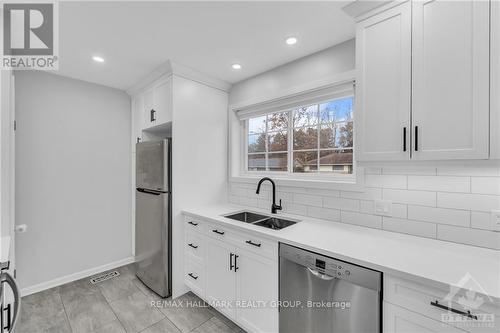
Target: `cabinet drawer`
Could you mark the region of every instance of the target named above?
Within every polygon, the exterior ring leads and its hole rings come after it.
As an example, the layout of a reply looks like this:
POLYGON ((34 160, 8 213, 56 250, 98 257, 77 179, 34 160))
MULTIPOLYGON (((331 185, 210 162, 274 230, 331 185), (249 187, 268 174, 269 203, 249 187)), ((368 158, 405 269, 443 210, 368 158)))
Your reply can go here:
POLYGON ((264 256, 276 261, 278 258, 278 242, 266 239, 250 234, 236 233, 234 239, 235 245, 246 250, 253 252, 259 255, 264 256))
POLYGON ((191 216, 185 216, 186 231, 191 230, 197 232, 204 233, 205 227, 205 222, 202 221, 198 219, 190 217, 191 216))
POLYGON ((198 262, 193 258, 189 255, 185 255, 185 275, 184 279, 185 283, 193 292, 202 297, 204 297, 205 287, 204 288, 205 279, 205 275, 204 266, 198 262))
POLYGON ((466 289, 459 289, 456 291, 452 291, 448 288, 435 285, 421 283, 391 276, 385 274, 384 281, 384 299, 388 302, 405 308, 441 322, 443 321, 450 325, 457 327, 468 332, 498 332, 500 321, 500 305, 495 301, 490 299, 485 295, 466 295, 466 289), (464 311, 464 307, 458 303, 460 299, 467 300, 477 300, 477 306, 471 306, 470 313, 478 317, 477 320, 458 315, 431 304, 437 301, 440 305, 452 307, 453 309, 464 311))
POLYGON ((209 237, 223 241, 230 242, 234 242, 235 234, 233 230, 224 226, 223 226, 216 224, 211 223, 207 223, 206 229, 206 233, 209 237))
POLYGON ((199 261, 202 262, 204 261, 205 246, 204 239, 204 235, 197 232, 191 231, 193 230, 188 230, 185 235, 185 252, 192 255, 194 257, 199 261))

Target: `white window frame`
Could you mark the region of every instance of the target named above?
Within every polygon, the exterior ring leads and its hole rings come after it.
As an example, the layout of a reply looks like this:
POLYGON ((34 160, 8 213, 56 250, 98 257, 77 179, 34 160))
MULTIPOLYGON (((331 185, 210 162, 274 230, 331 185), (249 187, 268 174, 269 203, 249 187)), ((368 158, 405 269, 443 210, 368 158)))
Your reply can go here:
MULTIPOLYGON (((229 109, 229 116, 230 122, 229 127, 229 181, 233 181, 253 183, 263 177, 270 177, 279 185, 326 189, 333 189, 353 191, 364 191, 364 168, 356 164, 356 115, 353 122, 354 141, 353 148, 353 173, 349 175, 334 173, 319 172, 315 173, 295 173, 290 170, 293 166, 293 134, 288 139, 288 171, 248 171, 248 121, 243 121, 246 119, 268 114, 291 111, 303 106, 319 104, 333 100, 354 96, 354 116, 356 113, 356 103, 355 88, 351 94, 340 94, 336 97, 332 97, 338 87, 349 83, 354 85, 355 79, 353 72, 343 74, 341 81, 325 84, 303 91, 299 91, 288 95, 284 94, 274 99, 268 99, 254 104, 238 105, 232 105, 229 109), (245 119, 241 118, 238 114, 242 109, 245 114, 245 119), (252 110, 259 110, 253 114, 252 110), (269 112, 264 111, 269 108, 269 112), (325 97, 321 98, 322 93, 325 97)), ((294 126, 290 119, 289 126, 294 126)), ((290 112, 289 117, 294 116, 290 112)))

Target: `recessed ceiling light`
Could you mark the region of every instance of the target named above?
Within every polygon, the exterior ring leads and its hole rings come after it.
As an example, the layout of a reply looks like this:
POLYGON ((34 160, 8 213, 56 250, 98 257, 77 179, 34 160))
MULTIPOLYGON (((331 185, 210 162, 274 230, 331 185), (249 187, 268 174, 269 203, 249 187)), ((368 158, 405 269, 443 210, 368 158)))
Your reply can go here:
POLYGON ((297 39, 296 37, 287 37, 285 41, 287 45, 292 45, 296 44, 298 40, 297 39))
POLYGON ((100 63, 104 62, 104 58, 103 58, 99 56, 93 56, 92 58, 95 62, 99 62, 100 63))
POLYGON ((235 64, 232 64, 232 68, 235 70, 239 70, 243 67, 239 64, 237 63, 233 63, 235 64))

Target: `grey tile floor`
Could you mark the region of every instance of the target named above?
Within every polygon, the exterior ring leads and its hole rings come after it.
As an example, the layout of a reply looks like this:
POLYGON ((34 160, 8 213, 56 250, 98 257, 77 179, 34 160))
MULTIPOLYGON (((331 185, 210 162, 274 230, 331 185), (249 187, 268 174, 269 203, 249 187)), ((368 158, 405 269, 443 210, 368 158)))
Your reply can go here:
POLYGON ((245 333, 242 329, 212 308, 207 306, 204 302, 192 293, 188 293, 175 300, 177 305, 181 304, 200 305, 176 307, 168 302, 162 302, 157 306, 152 306, 151 301, 159 301, 163 300, 145 286, 135 276, 133 265, 119 267, 120 276, 94 285, 87 278, 31 295, 22 298, 20 318, 15 333, 165 333, 185 333, 189 332, 204 333, 245 333))

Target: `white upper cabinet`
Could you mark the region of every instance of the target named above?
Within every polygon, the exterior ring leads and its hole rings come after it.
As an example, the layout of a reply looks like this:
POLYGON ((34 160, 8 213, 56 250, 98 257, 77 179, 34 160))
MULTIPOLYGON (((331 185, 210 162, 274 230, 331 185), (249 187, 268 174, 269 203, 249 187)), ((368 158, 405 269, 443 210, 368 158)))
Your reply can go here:
POLYGON ((144 126, 143 121, 143 95, 138 95, 132 98, 132 151, 135 151, 135 143, 142 141, 142 130, 144 126))
POLYGON ((409 139, 411 63, 411 4, 407 2, 371 17, 357 25, 356 40, 356 62, 359 73, 357 80, 355 121, 356 145, 356 157, 358 161, 372 160, 402 160, 409 159, 409 139))
POLYGON ((490 154, 491 158, 500 159, 500 1, 492 1, 491 6, 491 72, 490 107, 490 154))
POLYGON ((489 1, 455 1, 433 0, 433 1, 413 1, 412 70, 413 91, 412 104, 412 158, 420 160, 459 159, 488 159, 489 123, 489 1))
POLYGON ((172 80, 173 79, 169 78, 160 82, 153 88, 154 94, 154 105, 153 107, 155 111, 155 125, 164 124, 172 121, 172 80))
MULTIPOLYGON (((459 1, 431 0, 406 2, 372 14, 357 24, 356 62, 358 71, 356 117, 357 161, 481 159, 487 159, 489 155, 490 109, 489 103, 490 77, 489 61, 490 53, 490 2, 469 0, 459 1)), ((498 73, 498 55, 495 59, 498 73)), ((499 127, 497 118, 495 128, 499 127)))
POLYGON ((172 121, 172 77, 161 79, 144 91, 136 96, 142 96, 142 123, 143 129, 151 128, 152 127, 165 124, 172 121))

